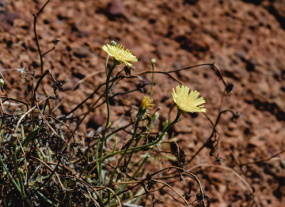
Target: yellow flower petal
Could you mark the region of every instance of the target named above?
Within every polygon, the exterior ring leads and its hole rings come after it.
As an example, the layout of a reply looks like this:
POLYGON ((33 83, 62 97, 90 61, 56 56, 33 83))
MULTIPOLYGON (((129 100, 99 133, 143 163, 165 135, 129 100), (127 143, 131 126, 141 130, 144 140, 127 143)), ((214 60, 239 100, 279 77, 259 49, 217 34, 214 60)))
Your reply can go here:
POLYGON ((149 96, 145 96, 142 101, 141 103, 141 107, 143 110, 152 109, 154 105, 153 103, 152 105, 153 100, 153 98, 152 100, 149 96))
POLYGON ((172 94, 174 102, 175 102, 179 109, 185 112, 206 112, 206 110, 204 107, 199 105, 206 103, 205 99, 203 97, 199 97, 199 93, 200 94, 197 90, 193 91, 189 91, 191 90, 186 86, 182 85, 183 86, 176 86, 175 90, 174 88, 172 94))
POLYGON ((125 47, 119 44, 107 44, 102 46, 102 49, 108 53, 108 54, 114 58, 119 62, 123 62, 124 64, 128 66, 132 66, 132 64, 128 62, 137 62, 138 60, 131 52, 130 50, 123 48, 125 47))

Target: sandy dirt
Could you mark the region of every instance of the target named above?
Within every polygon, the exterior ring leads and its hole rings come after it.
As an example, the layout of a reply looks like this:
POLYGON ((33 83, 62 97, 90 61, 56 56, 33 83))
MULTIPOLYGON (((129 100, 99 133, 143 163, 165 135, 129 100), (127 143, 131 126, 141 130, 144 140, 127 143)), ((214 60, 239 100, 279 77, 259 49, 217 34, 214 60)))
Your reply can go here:
MULTIPOLYGON (((138 58, 139 62, 134 64, 135 69, 131 74, 138 74, 151 68, 150 59, 155 58, 157 62, 155 70, 164 72, 200 64, 214 64, 221 69, 225 82, 235 84, 232 92, 229 96, 225 91, 225 86, 209 65, 172 73, 173 76, 192 89, 198 90, 206 100, 207 115, 214 123, 220 111, 229 110, 239 114, 239 118, 233 123, 231 111, 222 114, 217 129, 220 146, 210 155, 211 149, 204 147, 196 156, 195 154, 205 143, 214 128, 203 114, 183 115, 182 120, 170 131, 176 136, 178 145, 185 151, 188 163, 184 167, 191 170, 201 181, 207 195, 211 200, 211 206, 225 207, 230 206, 250 206, 278 207, 285 206, 285 140, 285 2, 280 0, 267 1, 231 0, 112 0, 52 0, 37 18, 37 30, 42 51, 47 51, 54 46, 54 41, 60 38, 60 42, 56 49, 44 56, 44 70, 49 70, 57 80, 65 82, 52 106, 54 115, 66 114, 92 93, 97 86, 105 80, 104 68, 106 53, 101 49, 102 45, 114 40, 130 49, 138 58), (253 200, 248 194, 253 189, 253 200), (221 158, 222 162, 219 166, 216 161, 221 158)), ((8 70, 20 68, 21 63, 25 63, 26 72, 35 73, 37 79, 40 75, 40 62, 36 45, 34 40, 33 15, 45 4, 44 0, 0 0, 0 69, 5 77, 5 88, 0 92, 1 98, 8 97, 31 103, 30 92, 33 81, 30 75, 22 76, 17 72, 8 70)), ((151 113, 160 107, 160 122, 167 120, 169 108, 174 104, 171 95, 172 88, 179 84, 174 79, 162 74, 156 74, 153 95, 155 106, 151 113)), ((144 93, 137 92, 117 97, 112 106, 112 124, 124 124, 120 118, 128 111, 138 106, 144 93)), ((81 139, 104 124, 106 112, 104 107, 99 107, 87 116, 82 123, 76 136, 81 139)), ((151 76, 143 74, 139 78, 119 82, 114 89, 113 93, 124 92, 138 88, 140 83, 150 84, 151 76)), ((76 112, 76 116, 86 112, 98 96, 99 92, 76 112)), ((50 78, 44 78, 43 85, 47 93, 52 96, 52 82, 50 78)), ((167 200, 168 206, 181 206, 165 194, 160 194, 158 200, 167 200)), ((150 164, 146 171, 159 170, 160 166, 150 164)), ((186 190, 187 184, 173 186, 178 191, 186 190)), ((39 88, 38 95, 39 101, 44 95, 43 90, 39 88)), ((145 92, 149 91, 150 85, 145 85, 145 92)), ((124 69, 121 64, 117 70, 124 69)), ((156 206, 164 206, 158 202, 156 206)), ((176 115, 172 112, 171 119, 176 115)))

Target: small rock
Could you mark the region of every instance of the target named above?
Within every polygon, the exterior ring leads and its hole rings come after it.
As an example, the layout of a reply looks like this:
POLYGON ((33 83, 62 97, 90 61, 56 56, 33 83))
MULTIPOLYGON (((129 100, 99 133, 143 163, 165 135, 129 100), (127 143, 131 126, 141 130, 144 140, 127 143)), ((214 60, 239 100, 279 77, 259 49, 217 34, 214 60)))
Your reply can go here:
POLYGON ((125 16, 125 7, 123 5, 121 0, 112 0, 112 1, 108 10, 109 14, 113 15, 114 16, 119 16, 117 15, 125 16))
POLYGON ((80 58, 84 58, 89 57, 91 53, 89 49, 86 47, 80 47, 76 49, 73 54, 77 57, 80 58))
POLYGON ((105 118, 101 115, 103 114, 93 114, 95 115, 91 116, 87 124, 87 128, 92 128, 96 130, 97 129, 102 126, 103 126, 104 122, 105 124, 105 118))

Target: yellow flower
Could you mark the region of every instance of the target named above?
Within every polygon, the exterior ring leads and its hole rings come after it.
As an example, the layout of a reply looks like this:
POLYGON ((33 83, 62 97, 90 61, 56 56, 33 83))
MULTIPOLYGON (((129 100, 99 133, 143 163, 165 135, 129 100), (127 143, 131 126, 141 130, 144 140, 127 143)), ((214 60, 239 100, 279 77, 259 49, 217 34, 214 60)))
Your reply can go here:
POLYGON ((107 44, 102 46, 102 49, 108 53, 108 54, 114 58, 119 62, 121 63, 122 61, 125 65, 129 66, 133 66, 131 65, 133 64, 129 63, 130 61, 135 62, 139 61, 138 60, 131 52, 130 50, 124 48, 124 46, 114 43, 116 44, 107 44))
POLYGON ((205 106, 198 106, 207 102, 205 100, 203 97, 198 97, 200 93, 197 91, 190 91, 190 90, 187 86, 181 85, 183 86, 176 86, 176 90, 173 89, 173 93, 172 94, 174 102, 175 102, 179 109, 185 112, 206 112, 206 109, 203 107, 205 106))
POLYGON ((142 101, 141 106, 141 107, 143 110, 152 109, 154 105, 153 103, 152 105, 153 100, 153 98, 152 100, 149 96, 145 96, 142 101))
POLYGON ((145 96, 142 101, 138 112, 137 115, 137 117, 140 119, 144 119, 147 115, 148 117, 148 109, 152 109, 154 105, 153 103, 152 105, 153 100, 153 98, 152 100, 149 96, 145 96))

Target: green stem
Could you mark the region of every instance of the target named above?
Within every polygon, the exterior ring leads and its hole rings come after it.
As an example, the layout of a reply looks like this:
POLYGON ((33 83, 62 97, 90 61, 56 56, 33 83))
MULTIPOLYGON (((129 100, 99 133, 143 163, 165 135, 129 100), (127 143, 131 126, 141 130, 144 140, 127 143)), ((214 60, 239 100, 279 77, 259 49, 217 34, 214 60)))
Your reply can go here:
MULTIPOLYGON (((135 177, 144 165, 146 161, 147 161, 149 157, 149 153, 148 153, 145 158, 144 158, 135 172, 128 181, 130 181, 134 180, 135 177)), ((123 184, 121 187, 116 190, 116 194, 117 193, 119 192, 127 186, 127 184, 123 184)))
MULTIPOLYGON (((179 120, 181 113, 182 112, 178 111, 177 115, 174 121, 173 121, 168 125, 164 128, 159 137, 156 141, 151 143, 135 147, 132 147, 127 150, 129 151, 134 150, 138 150, 143 148, 148 147, 155 145, 161 141, 164 135, 169 129, 171 127, 179 120)), ((124 153, 126 151, 125 149, 123 150, 117 151, 106 155, 103 157, 97 159, 96 161, 100 161, 101 162, 106 159, 115 155, 118 154, 124 153)))
POLYGON ((110 111, 109 94, 109 83, 112 72, 114 69, 118 64, 119 63, 114 62, 112 66, 107 75, 106 84, 106 89, 105 93, 106 97, 107 113, 107 118, 104 131, 103 133, 103 137, 104 137, 110 126, 110 111))
MULTIPOLYGON (((109 93, 109 83, 112 72, 114 69, 118 64, 118 62, 114 61, 112 66, 110 70, 108 72, 107 63, 105 66, 107 76, 106 81, 106 88, 105 92, 107 109, 107 118, 105 126, 105 128, 102 134, 102 138, 99 139, 98 142, 96 150, 96 155, 98 158, 102 158, 104 145, 106 137, 106 131, 107 133, 109 126, 110 128, 110 112, 109 93)), ((102 161, 98 160, 98 161, 96 160, 98 176, 99 185, 102 185, 102 161)))
MULTIPOLYGON (((130 161, 131 161, 132 156, 135 151, 136 150, 132 150, 131 154, 130 155, 127 164, 126 162, 126 166, 128 166, 130 161)), ((167 132, 169 128, 169 125, 165 127, 165 131, 166 130, 164 133, 166 133, 167 132)), ((134 147, 136 147, 139 141, 139 138, 136 142, 134 147)), ((158 140, 160 141, 161 140, 164 135, 163 133, 162 137, 161 136, 158 140)), ((170 124, 176 124, 174 122, 174 121, 170 124)), ((171 127, 173 125, 170 126, 171 127)))
MULTIPOLYGON (((120 159, 113 172, 111 177, 109 185, 111 186, 113 182, 114 176, 116 172, 116 170, 121 160, 124 158, 127 151, 131 151, 133 152, 142 148, 151 146, 155 145, 160 142, 163 138, 166 132, 178 121, 182 113, 179 109, 176 118, 164 128, 158 139, 155 142, 140 146, 130 147, 130 146, 136 135, 136 133, 140 119, 138 118, 136 122, 133 135, 129 145, 128 145, 127 149, 122 150, 112 153, 108 154, 105 156, 101 158, 99 162, 102 162, 103 160, 113 156, 114 155, 118 154, 123 153, 123 154, 120 159)), ((144 159, 139 168, 140 170, 142 166, 146 161, 147 161, 148 157, 144 159)), ((138 171, 136 171, 132 177, 132 178, 136 175, 138 171)), ((108 200, 110 201, 110 194, 108 200)))
MULTIPOLYGON (((126 163, 124 164, 127 166, 128 166, 130 162, 134 152, 136 151, 132 150, 130 154, 126 163)), ((134 145, 135 148, 140 140, 141 136, 139 136, 136 141, 134 145)))
MULTIPOLYGON (((17 176, 18 174, 18 179, 16 179, 20 182, 19 183, 14 179, 12 175, 9 171, 7 167, 3 161, 1 157, 1 154, 0 157, 0 162, 3 168, 7 173, 15 187, 20 194, 22 198, 22 200, 24 200, 26 202, 27 206, 32 206, 32 205, 28 199, 26 199, 25 189, 24 188, 22 177, 20 174, 18 166, 16 166, 17 176)), ((15 155, 14 153, 13 160, 15 159, 15 155)))
POLYGON ((25 196, 25 192, 23 184, 23 179, 17 162, 16 152, 17 153, 15 148, 15 153, 13 155, 13 159, 16 171, 18 177, 19 185, 20 183, 21 194, 23 198, 27 197, 25 196))
POLYGON ((129 180, 129 181, 134 180, 134 179, 136 176, 139 171, 140 173, 141 168, 143 167, 145 163, 148 159, 149 158, 149 154, 147 154, 145 158, 144 158, 135 172, 129 180))
POLYGON ((127 148, 123 150, 122 149, 123 153, 116 166, 115 169, 114 169, 110 179, 109 186, 111 186, 113 182, 114 177, 116 173, 116 171, 120 163, 125 156, 128 150, 129 150, 132 143, 136 136, 138 127, 139 125, 140 120, 141 119, 137 118, 134 128, 134 131, 131 139, 129 143, 128 142, 128 146, 125 147, 127 148))
MULTIPOLYGON (((115 168, 112 173, 111 177, 110 178, 109 185, 110 187, 113 183, 114 178, 117 172, 117 168, 118 168, 120 163, 125 156, 133 141, 135 139, 137 130, 139 125, 140 120, 141 119, 137 118, 134 128, 134 132, 131 139, 129 143, 127 144, 126 149, 122 150, 123 152, 123 153, 116 166, 115 167, 115 168)), ((109 192, 108 197, 108 202, 109 202, 111 198, 111 194, 109 192)), ((101 163, 103 161, 102 159, 101 163)))
POLYGON ((22 196, 20 185, 19 187, 19 185, 13 177, 11 173, 9 171, 7 167, 3 161, 1 157, 1 154, 0 156, 0 162, 3 168, 7 173, 15 187, 22 196))

